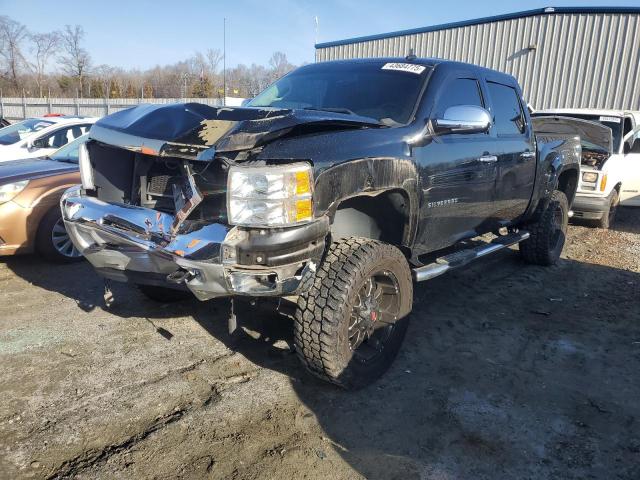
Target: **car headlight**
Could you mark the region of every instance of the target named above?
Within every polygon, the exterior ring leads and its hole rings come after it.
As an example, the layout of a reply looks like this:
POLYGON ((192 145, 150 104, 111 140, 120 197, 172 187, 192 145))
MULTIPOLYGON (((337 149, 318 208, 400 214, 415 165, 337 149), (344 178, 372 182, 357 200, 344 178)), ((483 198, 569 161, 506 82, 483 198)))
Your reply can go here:
POLYGON ((79 144, 78 158, 81 180, 82 185, 85 190, 95 190, 95 186, 93 174, 93 170, 91 165, 88 150, 85 143, 79 144))
POLYGON ((0 185, 0 204, 7 202, 11 200, 17 196, 28 184, 29 180, 22 181, 0 185))
POLYGON ((235 225, 261 227, 284 226, 302 223, 312 220, 313 216, 312 196, 313 192, 313 178, 311 165, 305 163, 296 163, 283 166, 232 166, 229 171, 227 196, 229 223, 235 225))
POLYGON ((582 175, 582 181, 584 182, 593 183, 597 182, 598 176, 598 174, 593 172, 583 172, 582 175))

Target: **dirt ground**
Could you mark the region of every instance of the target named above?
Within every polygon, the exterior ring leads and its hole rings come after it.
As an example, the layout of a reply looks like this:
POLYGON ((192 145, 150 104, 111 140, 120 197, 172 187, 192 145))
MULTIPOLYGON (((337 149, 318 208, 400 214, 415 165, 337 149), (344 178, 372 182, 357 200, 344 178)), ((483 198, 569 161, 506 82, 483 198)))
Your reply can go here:
POLYGON ((117 302, 110 312, 102 308, 102 283, 86 263, 55 267, 35 257, 0 259, 0 478, 73 478, 360 479, 640 478, 640 210, 622 210, 616 229, 608 232, 572 225, 563 261, 553 268, 525 266, 514 251, 507 251, 468 268, 417 286, 414 310, 404 347, 391 370, 377 383, 355 394, 341 391, 308 377, 290 350, 290 323, 286 318, 254 315, 253 328, 261 332, 232 342, 226 334, 227 303, 187 301, 168 305, 153 303, 132 288, 114 285, 117 302))

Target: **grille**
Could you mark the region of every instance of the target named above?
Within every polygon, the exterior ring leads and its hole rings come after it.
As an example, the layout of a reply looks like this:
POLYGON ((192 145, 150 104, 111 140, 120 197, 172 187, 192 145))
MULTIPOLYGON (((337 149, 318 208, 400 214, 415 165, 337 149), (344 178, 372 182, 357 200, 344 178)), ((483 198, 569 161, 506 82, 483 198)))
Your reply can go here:
POLYGON ((150 178, 148 184, 148 192, 149 194, 165 196, 172 196, 172 184, 175 183, 175 178, 172 179, 169 175, 156 175, 151 177, 150 178))

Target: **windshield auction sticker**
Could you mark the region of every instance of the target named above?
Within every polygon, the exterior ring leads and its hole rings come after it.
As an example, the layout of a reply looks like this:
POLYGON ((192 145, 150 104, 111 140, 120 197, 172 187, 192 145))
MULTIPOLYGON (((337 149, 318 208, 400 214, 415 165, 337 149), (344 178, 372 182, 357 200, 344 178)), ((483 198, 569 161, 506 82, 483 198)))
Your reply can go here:
POLYGON ((422 73, 426 68, 425 66, 413 64, 405 63, 387 63, 381 68, 384 70, 388 70, 401 71, 413 73, 418 75, 422 73))
POLYGON ((600 116, 599 121, 602 122, 619 123, 617 124, 621 123, 621 119, 620 117, 604 116, 600 116))

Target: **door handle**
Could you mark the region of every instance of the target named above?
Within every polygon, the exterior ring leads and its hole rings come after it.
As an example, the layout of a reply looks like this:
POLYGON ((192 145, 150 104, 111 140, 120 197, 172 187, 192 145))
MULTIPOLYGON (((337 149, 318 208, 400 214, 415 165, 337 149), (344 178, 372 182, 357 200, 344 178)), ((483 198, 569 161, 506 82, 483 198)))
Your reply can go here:
POLYGON ((493 163, 498 161, 498 160, 497 156, 493 155, 485 155, 487 156, 482 156, 478 158, 478 161, 482 163, 493 163))
POLYGON ((521 158, 531 158, 536 156, 536 152, 528 151, 527 151, 520 154, 521 158))

